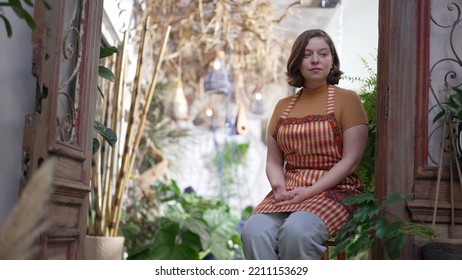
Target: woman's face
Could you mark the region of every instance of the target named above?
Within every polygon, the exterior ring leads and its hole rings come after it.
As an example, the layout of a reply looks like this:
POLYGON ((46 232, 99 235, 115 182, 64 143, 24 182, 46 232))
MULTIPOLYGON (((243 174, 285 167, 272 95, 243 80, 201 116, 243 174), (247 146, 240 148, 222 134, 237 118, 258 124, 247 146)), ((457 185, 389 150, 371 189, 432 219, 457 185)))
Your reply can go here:
POLYGON ((323 37, 313 37, 308 41, 300 68, 301 73, 304 78, 305 82, 305 87, 310 88, 315 88, 320 86, 326 83, 326 79, 329 73, 332 66, 333 60, 330 50, 329 46, 326 42, 323 37))

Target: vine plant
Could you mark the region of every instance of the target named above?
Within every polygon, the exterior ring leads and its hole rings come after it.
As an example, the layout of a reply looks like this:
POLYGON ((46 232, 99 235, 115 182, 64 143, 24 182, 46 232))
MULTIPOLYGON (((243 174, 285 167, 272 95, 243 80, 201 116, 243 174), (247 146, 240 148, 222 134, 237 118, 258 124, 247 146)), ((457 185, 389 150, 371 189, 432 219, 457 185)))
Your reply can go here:
MULTIPOLYGON (((5 27, 8 38, 11 38, 13 34, 13 30, 10 22, 8 18, 4 14, 3 7, 7 7, 11 8, 14 13, 15 13, 17 17, 25 21, 32 31, 35 31, 37 28, 36 22, 34 21, 33 17, 24 7, 20 0, 9 0, 6 2, 0 2, 0 18, 3 22, 5 27)), ((34 4, 32 0, 23 0, 24 4, 28 6, 33 7, 34 4)), ((52 8, 46 0, 42 0, 42 2, 49 11, 52 8)))

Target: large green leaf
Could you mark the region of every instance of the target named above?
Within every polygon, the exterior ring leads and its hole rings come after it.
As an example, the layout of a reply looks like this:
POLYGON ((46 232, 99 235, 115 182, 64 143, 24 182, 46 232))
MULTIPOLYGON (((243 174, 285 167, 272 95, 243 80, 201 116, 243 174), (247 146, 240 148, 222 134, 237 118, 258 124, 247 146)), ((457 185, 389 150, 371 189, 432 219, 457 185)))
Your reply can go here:
POLYGON ((354 221, 361 224, 365 222, 375 218, 379 213, 382 209, 380 207, 374 204, 367 202, 369 203, 365 203, 358 206, 357 210, 352 217, 354 221))
POLYGON ((0 18, 4 21, 5 28, 7 33, 7 35, 10 39, 12 36, 12 28, 10 23, 6 17, 4 15, 0 14, 0 18))
POLYGON ((403 224, 402 221, 397 220, 391 223, 389 223, 387 219, 383 217, 382 217, 380 218, 379 218, 377 223, 376 226, 376 236, 382 240, 386 240, 397 236, 401 233, 401 229, 403 224))
POLYGON ((210 246, 210 240, 211 242, 210 234, 207 228, 207 225, 203 219, 199 209, 193 209, 189 212, 185 212, 185 211, 180 204, 175 204, 171 205, 165 205, 165 217, 173 222, 178 223, 181 227, 186 229, 200 236, 201 243, 204 249, 210 246))
POLYGON ((114 145, 117 141, 117 135, 113 130, 108 127, 104 126, 104 125, 97 121, 94 122, 94 127, 96 131, 97 132, 102 136, 107 143, 113 147, 114 145))
POLYGON ((349 246, 347 251, 346 252, 348 257, 354 257, 358 255, 360 253, 366 251, 371 248, 373 244, 373 240, 372 240, 366 236, 359 236, 359 238, 349 246))
POLYGON ((92 153, 93 154, 94 154, 98 151, 100 147, 100 143, 98 139, 97 138, 93 138, 92 153))
POLYGON ((388 239, 384 241, 385 249, 387 254, 390 259, 398 259, 404 246, 407 237, 405 234, 401 233, 396 236, 392 238, 388 239))
POLYGON ((160 229, 152 246, 149 251, 150 258, 156 260, 199 260, 200 244, 200 240, 197 235, 187 230, 181 230, 180 225, 172 222, 166 224, 160 229))
POLYGON ((115 76, 113 72, 109 69, 107 67, 103 66, 100 65, 98 70, 98 74, 99 76, 112 82, 116 81, 115 80, 115 76))
POLYGON ((364 194, 353 195, 348 197, 344 199, 344 204, 348 205, 357 204, 368 202, 375 202, 376 200, 376 199, 372 193, 362 193, 364 194))
POLYGON ((404 194, 400 192, 397 192, 390 194, 386 196, 382 204, 383 207, 390 205, 391 205, 400 201, 404 201, 406 198, 404 194))
POLYGON ((213 255, 218 259, 222 260, 231 259, 233 257, 230 250, 228 248, 228 242, 236 231, 236 228, 240 221, 240 217, 237 213, 228 211, 224 206, 219 208, 206 210, 203 217, 207 224, 210 232, 210 246, 205 248, 210 250, 213 255))
POLYGON ((127 260, 147 260, 151 259, 150 251, 152 246, 150 245, 152 244, 147 244, 135 248, 130 252, 128 252, 127 260))
POLYGON ((30 0, 23 0, 25 4, 26 3, 28 6, 33 7, 33 2, 30 0))
POLYGON ((451 94, 446 102, 442 102, 441 105, 437 104, 441 107, 441 111, 439 111, 433 119, 433 122, 435 122, 447 114, 448 114, 449 118, 453 118, 462 119, 462 90, 459 88, 452 88, 453 93, 451 94))
POLYGON ((33 18, 22 6, 21 2, 18 0, 10 0, 8 1, 11 7, 14 12, 19 18, 24 19, 29 27, 30 27, 34 32, 37 28, 36 24, 33 18))
POLYGON ((109 46, 111 47, 100 47, 100 53, 99 57, 100 59, 111 56, 112 55, 116 53, 118 53, 118 49, 114 46, 109 46))

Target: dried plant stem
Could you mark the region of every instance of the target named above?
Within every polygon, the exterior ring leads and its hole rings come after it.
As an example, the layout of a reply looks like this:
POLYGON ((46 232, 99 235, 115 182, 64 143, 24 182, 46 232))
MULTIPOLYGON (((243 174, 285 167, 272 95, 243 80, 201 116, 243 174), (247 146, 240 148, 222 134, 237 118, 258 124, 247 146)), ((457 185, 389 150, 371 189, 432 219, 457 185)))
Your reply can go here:
MULTIPOLYGON (((441 143, 440 152, 439 165, 438 170, 437 183, 435 192, 435 197, 433 214, 432 223, 433 228, 435 228, 436 222, 437 206, 438 208, 439 195, 440 185, 443 167, 442 168, 443 163, 444 147, 443 139, 441 143)), ((445 116, 445 121, 443 127, 443 138, 445 134, 447 126, 447 116, 445 116)))
MULTIPOLYGON (((115 76, 120 78, 116 81, 114 90, 115 94, 114 99, 112 102, 113 106, 113 112, 112 119, 113 129, 120 132, 123 130, 117 127, 118 121, 123 119, 122 113, 123 113, 120 109, 119 105, 121 102, 120 98, 123 99, 124 93, 125 72, 126 58, 127 32, 124 32, 124 35, 121 49, 120 51, 121 55, 117 57, 116 65, 115 76)), ((105 203, 104 207, 106 214, 105 220, 106 230, 106 234, 109 234, 108 225, 112 216, 112 207, 113 179, 117 174, 118 166, 117 155, 119 146, 118 145, 112 149, 110 155, 108 156, 109 160, 108 169, 106 170, 107 174, 105 187, 104 191, 105 195, 105 203)))
MULTIPOLYGON (((133 153, 131 153, 128 168, 126 171, 126 174, 130 174, 134 164, 136 156, 136 151, 138 148, 143 134, 144 126, 146 121, 150 106, 154 93, 155 87, 157 83, 157 78, 159 73, 160 67, 163 61, 163 55, 166 48, 167 43, 171 28, 171 26, 168 26, 165 31, 160 50, 152 77, 151 82, 146 100, 144 104, 144 107, 141 113, 141 117, 136 136, 135 140, 133 144, 133 153)), ((115 225, 114 229, 114 233, 117 233, 119 225, 122 207, 118 206, 120 207, 114 209, 116 215, 113 221, 115 225)), ((123 180, 123 187, 125 188, 128 183, 129 176, 126 176, 123 180)))
POLYGON ((142 67, 146 36, 147 25, 147 21, 145 21, 142 31, 141 39, 134 84, 134 88, 131 101, 132 106, 129 114, 127 132, 125 136, 124 148, 123 150, 121 166, 118 172, 117 176, 115 193, 112 208, 113 211, 108 225, 109 232, 109 236, 117 236, 118 227, 116 224, 119 219, 118 216, 122 208, 122 200, 125 189, 125 184, 128 180, 129 175, 128 170, 130 155, 134 152, 132 144, 132 135, 134 132, 135 127, 134 123, 135 119, 136 108, 139 92, 139 87, 140 75, 142 67))

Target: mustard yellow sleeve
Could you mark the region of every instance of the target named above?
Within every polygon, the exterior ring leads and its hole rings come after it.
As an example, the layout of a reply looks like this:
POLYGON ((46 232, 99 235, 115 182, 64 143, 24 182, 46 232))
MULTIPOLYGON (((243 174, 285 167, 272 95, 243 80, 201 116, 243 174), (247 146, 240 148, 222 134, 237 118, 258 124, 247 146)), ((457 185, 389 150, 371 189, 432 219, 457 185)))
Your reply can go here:
POLYGON ((267 135, 272 136, 274 133, 278 122, 283 112, 282 108, 281 107, 281 100, 279 100, 276 104, 269 122, 267 128, 267 135))
POLYGON ((353 126, 361 124, 368 124, 368 118, 361 100, 359 96, 356 92, 350 90, 346 90, 342 92, 341 113, 341 118, 340 122, 343 130, 344 131, 353 126))

